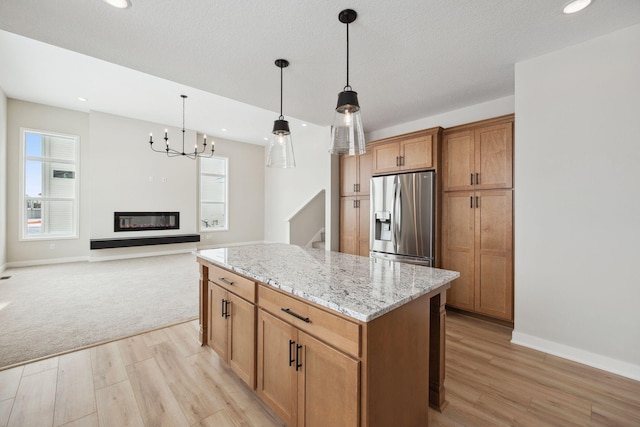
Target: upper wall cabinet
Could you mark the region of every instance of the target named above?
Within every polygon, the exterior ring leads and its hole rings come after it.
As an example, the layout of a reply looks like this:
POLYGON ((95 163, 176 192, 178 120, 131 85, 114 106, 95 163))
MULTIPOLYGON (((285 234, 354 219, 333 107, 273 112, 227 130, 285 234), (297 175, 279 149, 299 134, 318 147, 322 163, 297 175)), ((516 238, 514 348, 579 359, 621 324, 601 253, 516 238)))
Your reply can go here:
POLYGON ((368 151, 366 154, 354 156, 340 156, 340 196, 369 195, 372 161, 372 155, 368 151))
POLYGON ((490 122, 485 121, 480 124, 467 125, 448 129, 444 132, 443 151, 443 191, 450 191, 513 188, 513 115, 509 115, 490 122))
POLYGON ((437 145, 437 141, 440 135, 441 128, 433 128, 383 140, 372 143, 371 150, 373 158, 372 174, 381 174, 417 170, 432 169, 436 167, 437 145))

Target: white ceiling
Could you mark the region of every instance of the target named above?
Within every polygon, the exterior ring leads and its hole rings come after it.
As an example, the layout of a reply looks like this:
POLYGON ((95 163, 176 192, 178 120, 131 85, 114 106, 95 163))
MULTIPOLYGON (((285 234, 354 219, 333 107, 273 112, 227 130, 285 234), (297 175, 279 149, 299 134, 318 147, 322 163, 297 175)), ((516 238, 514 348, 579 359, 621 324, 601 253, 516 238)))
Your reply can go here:
POLYGON ((640 0, 594 0, 592 6, 574 15, 564 15, 560 9, 569 0, 411 0, 401 1, 378 0, 324 1, 274 0, 249 1, 199 0, 179 1, 157 0, 131 0, 131 9, 116 9, 99 0, 1 0, 0 9, 0 45, 0 86, 8 97, 79 110, 96 110, 176 126, 182 125, 181 93, 187 94, 186 127, 215 136, 260 144, 268 136, 279 109, 279 69, 273 64, 276 58, 286 58, 292 64, 284 70, 284 114, 295 130, 303 121, 323 126, 330 126, 338 94, 346 83, 346 28, 336 17, 343 8, 354 8, 359 17, 350 27, 350 83, 359 95, 366 132, 514 94, 514 64, 640 22, 640 0), (77 100, 78 95, 90 99, 85 104, 77 100))

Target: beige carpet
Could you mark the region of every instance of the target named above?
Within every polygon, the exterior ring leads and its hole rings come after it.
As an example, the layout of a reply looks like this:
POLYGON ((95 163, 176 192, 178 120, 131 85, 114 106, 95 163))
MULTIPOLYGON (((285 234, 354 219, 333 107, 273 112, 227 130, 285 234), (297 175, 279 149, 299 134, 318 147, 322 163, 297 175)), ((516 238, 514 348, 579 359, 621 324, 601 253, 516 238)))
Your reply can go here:
POLYGON ((198 317, 198 267, 193 254, 174 255, 113 261, 72 263, 7 269, 1 276, 12 276, 6 280, 0 280, 0 368, 57 353, 191 319, 198 317))

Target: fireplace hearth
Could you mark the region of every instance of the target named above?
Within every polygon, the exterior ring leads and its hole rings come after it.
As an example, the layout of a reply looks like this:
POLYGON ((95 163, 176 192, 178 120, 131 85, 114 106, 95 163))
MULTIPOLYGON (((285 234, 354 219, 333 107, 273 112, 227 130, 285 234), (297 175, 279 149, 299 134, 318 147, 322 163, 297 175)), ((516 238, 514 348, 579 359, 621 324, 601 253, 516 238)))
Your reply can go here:
POLYGON ((163 230, 179 229, 180 217, 180 212, 114 212, 114 232, 134 231, 163 230))

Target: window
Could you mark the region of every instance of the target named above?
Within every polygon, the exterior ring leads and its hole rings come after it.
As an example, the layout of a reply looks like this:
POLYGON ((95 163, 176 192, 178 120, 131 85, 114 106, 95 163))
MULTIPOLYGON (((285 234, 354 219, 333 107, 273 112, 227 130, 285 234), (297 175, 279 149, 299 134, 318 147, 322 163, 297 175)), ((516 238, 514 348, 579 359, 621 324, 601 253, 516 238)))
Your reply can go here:
POLYGON ((78 238, 78 136, 65 135, 22 129, 21 134, 21 223, 21 240, 63 238, 78 238))
POLYGON ((228 230, 228 222, 228 159, 220 157, 213 157, 209 158, 200 158, 200 232, 207 231, 228 230))

